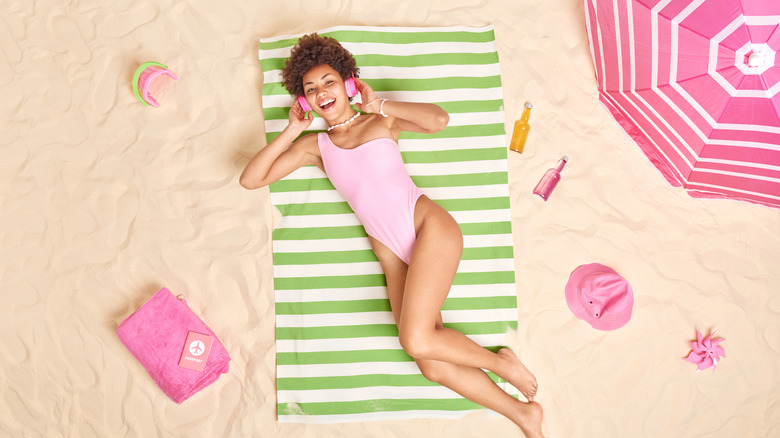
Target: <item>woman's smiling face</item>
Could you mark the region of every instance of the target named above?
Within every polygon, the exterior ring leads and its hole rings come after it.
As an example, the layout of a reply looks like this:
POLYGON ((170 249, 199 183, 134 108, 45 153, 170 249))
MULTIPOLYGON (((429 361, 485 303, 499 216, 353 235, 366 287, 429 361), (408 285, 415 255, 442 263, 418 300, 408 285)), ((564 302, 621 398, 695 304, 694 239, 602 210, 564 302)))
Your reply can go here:
POLYGON ((327 120, 338 116, 344 107, 343 105, 346 101, 346 107, 349 107, 349 99, 346 93, 343 80, 337 71, 328 65, 324 64, 310 69, 303 77, 303 84, 304 96, 316 113, 327 120))

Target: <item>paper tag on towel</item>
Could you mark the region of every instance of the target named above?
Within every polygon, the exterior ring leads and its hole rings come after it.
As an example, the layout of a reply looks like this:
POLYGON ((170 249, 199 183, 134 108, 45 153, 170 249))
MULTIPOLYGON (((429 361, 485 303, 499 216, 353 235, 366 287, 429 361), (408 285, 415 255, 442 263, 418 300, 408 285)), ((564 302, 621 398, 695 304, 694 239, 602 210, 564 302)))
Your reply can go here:
POLYGON ((178 365, 182 367, 194 370, 199 372, 203 372, 211 348, 213 343, 213 339, 211 335, 206 335, 190 331, 185 342, 180 360, 178 365))

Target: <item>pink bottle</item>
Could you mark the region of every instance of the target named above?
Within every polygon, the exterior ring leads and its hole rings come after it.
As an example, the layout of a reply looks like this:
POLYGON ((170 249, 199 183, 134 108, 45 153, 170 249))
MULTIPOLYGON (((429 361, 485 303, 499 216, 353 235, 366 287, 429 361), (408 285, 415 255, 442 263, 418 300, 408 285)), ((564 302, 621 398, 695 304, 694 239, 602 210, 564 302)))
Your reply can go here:
POLYGON ((560 172, 564 167, 568 160, 568 156, 563 156, 558 162, 554 168, 547 170, 535 188, 533 193, 539 196, 546 201, 549 197, 561 178, 560 172))

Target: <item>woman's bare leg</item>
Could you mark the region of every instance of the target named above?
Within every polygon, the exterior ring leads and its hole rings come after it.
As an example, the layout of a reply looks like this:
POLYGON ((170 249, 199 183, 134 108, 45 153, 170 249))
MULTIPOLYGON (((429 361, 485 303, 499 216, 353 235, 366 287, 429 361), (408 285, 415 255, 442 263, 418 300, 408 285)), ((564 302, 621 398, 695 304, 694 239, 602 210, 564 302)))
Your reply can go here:
POLYGON ((535 377, 510 350, 505 349, 496 354, 486 350, 458 331, 437 325, 441 309, 447 297, 460 261, 462 250, 462 235, 458 225, 447 211, 426 197, 421 197, 414 214, 418 231, 417 239, 407 273, 399 322, 399 335, 403 348, 415 359, 434 360, 470 367, 490 370, 516 387, 527 399, 532 400, 538 390, 535 377))
MULTIPOLYGON (((421 371, 426 378, 451 389, 465 398, 503 415, 518 425, 528 437, 541 437, 542 408, 536 403, 524 403, 510 396, 495 384, 481 369, 432 360, 414 359, 421 371)), ((407 273, 407 266, 382 244, 371 238, 374 250, 379 258, 387 279, 387 287, 392 309, 397 325, 400 319, 407 273)), ((441 314, 437 319, 437 326, 442 329, 441 314)))

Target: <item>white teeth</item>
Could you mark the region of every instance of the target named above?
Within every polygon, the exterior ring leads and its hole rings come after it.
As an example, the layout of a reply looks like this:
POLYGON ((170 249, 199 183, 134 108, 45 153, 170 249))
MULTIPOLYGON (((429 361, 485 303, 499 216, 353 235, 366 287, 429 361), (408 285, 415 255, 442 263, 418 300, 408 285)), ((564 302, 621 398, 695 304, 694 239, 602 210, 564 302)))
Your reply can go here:
POLYGON ((332 99, 325 101, 320 104, 321 109, 322 108, 331 103, 335 102, 335 99, 332 99))

